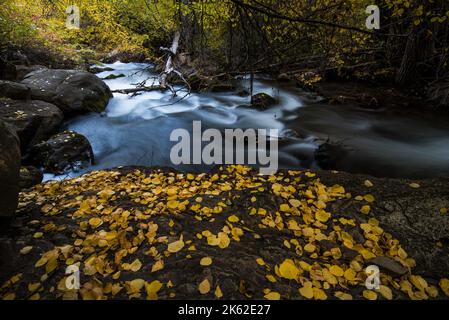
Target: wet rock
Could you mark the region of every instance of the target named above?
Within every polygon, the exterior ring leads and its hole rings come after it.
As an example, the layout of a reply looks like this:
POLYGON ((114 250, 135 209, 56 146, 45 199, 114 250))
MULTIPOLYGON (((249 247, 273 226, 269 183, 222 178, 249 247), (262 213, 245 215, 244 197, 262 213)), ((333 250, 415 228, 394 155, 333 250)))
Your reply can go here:
POLYGON ((257 94, 252 96, 251 100, 252 102, 251 104, 253 108, 255 108, 259 110, 264 110, 270 107, 275 104, 277 103, 276 99, 265 93, 259 93, 257 94))
POLYGON ((404 275, 408 272, 407 268, 403 266, 398 262, 397 262, 391 258, 383 256, 381 256, 370 260, 366 262, 367 266, 371 265, 375 265, 379 267, 383 271, 395 276, 400 276, 404 275))
POLYGON ((74 70, 50 69, 43 69, 32 72, 26 76, 22 83, 30 87, 32 99, 41 100, 54 104, 62 110, 66 114, 71 114, 90 111, 96 112, 100 112, 104 111, 112 94, 108 86, 98 77, 88 72, 74 70))
POLYGON ((326 143, 321 144, 315 152, 315 160, 320 167, 321 168, 327 170, 338 170, 340 165, 351 151, 349 148, 341 144, 329 142, 324 142, 326 143))
POLYGON ((21 167, 20 170, 20 184, 19 182, 20 189, 28 189, 36 185, 41 183, 43 179, 43 175, 41 171, 37 168, 31 166, 27 166, 25 167, 21 167))
POLYGON ((307 71, 305 72, 299 73, 295 75, 297 85, 301 88, 308 90, 315 90, 317 85, 322 79, 321 75, 319 73, 312 71, 307 71))
POLYGON ((61 124, 63 119, 63 114, 57 107, 52 104, 45 102, 36 100, 24 101, 5 99, 0 99, 0 119, 11 125, 16 131, 20 139, 21 149, 24 154, 32 145, 42 142, 45 140, 57 131, 61 124))
POLYGON ((124 77, 126 76, 123 74, 116 75, 114 74, 110 74, 112 75, 108 75, 107 77, 102 78, 102 80, 111 80, 124 77))
POLYGON ((292 80, 292 77, 286 73, 282 73, 278 75, 277 80, 277 81, 282 82, 288 82, 292 80))
POLYGON ((109 67, 103 67, 94 66, 90 67, 88 71, 94 74, 96 74, 108 71, 114 71, 114 69, 109 67))
POLYGON ((45 172, 56 174, 63 174, 71 170, 77 170, 93 163, 94 159, 92 148, 87 138, 82 135, 72 131, 66 131, 52 137, 47 141, 34 146, 30 151, 30 161, 37 166, 43 167, 45 172))
POLYGON ((31 93, 30 88, 29 88, 25 85, 15 82, 3 80, 0 80, 0 97, 4 97, 13 99, 22 100, 27 100, 31 98, 31 93))
POLYGON ((3 224, 3 219, 9 219, 13 217, 18 203, 19 185, 20 151, 19 140, 13 129, 10 128, 7 124, 0 120, 0 219, 0 223, 3 224))

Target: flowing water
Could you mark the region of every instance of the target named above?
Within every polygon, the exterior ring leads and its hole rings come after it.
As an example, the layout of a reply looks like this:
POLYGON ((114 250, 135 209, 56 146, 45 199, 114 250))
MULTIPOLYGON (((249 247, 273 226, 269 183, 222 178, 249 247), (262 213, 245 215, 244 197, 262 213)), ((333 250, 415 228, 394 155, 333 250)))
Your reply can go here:
MULTIPOLYGON (((314 159, 314 154, 319 145, 328 140, 344 145, 347 152, 336 161, 337 169, 358 173, 365 173, 380 176, 422 178, 427 177, 449 176, 449 120, 438 117, 395 113, 386 109, 370 110, 349 106, 331 106, 317 103, 310 95, 291 85, 258 77, 254 84, 254 93, 263 92, 275 97, 278 101, 276 105, 262 112, 244 106, 249 104, 250 97, 237 94, 243 89, 248 90, 249 79, 240 79, 241 87, 234 92, 210 93, 193 93, 183 99, 183 92, 179 92, 177 97, 173 98, 171 92, 152 91, 133 96, 115 93, 103 115, 91 113, 73 119, 66 123, 66 128, 85 135, 92 145, 95 156, 95 165, 69 174, 69 176, 76 176, 88 171, 129 165, 170 167, 196 172, 208 170, 206 165, 173 165, 170 160, 170 150, 177 143, 169 141, 172 130, 183 128, 191 132, 193 120, 201 120, 203 129, 215 128, 221 131, 234 128, 279 129, 279 160, 281 168, 319 168, 314 159)), ((112 90, 118 89, 133 88, 135 84, 157 75, 149 64, 117 62, 103 66, 115 69, 97 75, 102 78, 112 74, 124 74, 125 77, 105 81, 112 90)), ((46 175, 45 179, 64 178, 68 176, 57 177, 46 175)), ((151 78, 146 85, 152 84, 151 78)))

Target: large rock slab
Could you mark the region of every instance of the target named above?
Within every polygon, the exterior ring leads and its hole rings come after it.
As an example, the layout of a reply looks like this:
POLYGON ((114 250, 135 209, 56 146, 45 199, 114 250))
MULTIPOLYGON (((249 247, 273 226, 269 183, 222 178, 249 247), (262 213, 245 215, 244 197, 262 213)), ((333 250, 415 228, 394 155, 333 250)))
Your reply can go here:
POLYGON ((41 100, 57 105, 65 114, 71 114, 91 111, 96 112, 100 112, 104 111, 112 94, 109 88, 101 79, 89 72, 73 70, 51 69, 42 69, 29 73, 22 82, 22 83, 30 87, 32 99, 41 100))
POLYGON ((63 120, 63 114, 55 105, 42 101, 37 100, 27 101, 22 101, 6 99, 0 99, 0 119, 11 125, 16 131, 20 139, 21 149, 23 153, 30 147, 45 140, 58 130, 63 120))
POLYGON ((13 130, 6 124, 0 120, 0 218, 13 218, 18 203, 19 183, 20 157, 19 139, 13 130))

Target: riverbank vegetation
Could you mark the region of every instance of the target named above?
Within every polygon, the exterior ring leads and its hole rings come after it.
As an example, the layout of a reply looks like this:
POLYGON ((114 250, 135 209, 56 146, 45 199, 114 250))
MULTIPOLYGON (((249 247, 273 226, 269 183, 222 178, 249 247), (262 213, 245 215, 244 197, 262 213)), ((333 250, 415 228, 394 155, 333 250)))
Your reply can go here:
MULTIPOLYGON (((361 0, 323 0, 311 2, 302 0, 276 1, 267 0, 183 1, 122 0, 106 1, 71 1, 61 0, 15 1, 7 0, 0 10, 3 47, 7 45, 45 47, 61 54, 68 59, 97 59, 112 54, 131 59, 149 57, 153 58, 163 56, 160 47, 169 47, 176 32, 181 34, 179 51, 191 58, 202 71, 208 73, 231 72, 260 72, 287 73, 294 77, 305 70, 314 69, 320 76, 378 80, 403 86, 412 84, 418 87, 446 78, 448 74, 448 38, 449 4, 444 1, 375 1, 380 9, 380 30, 368 30, 365 25, 368 15, 365 10, 373 1, 361 0), (70 30, 65 27, 67 17, 66 8, 73 4, 79 5, 81 16, 81 29, 70 30)), ((314 78, 305 81, 318 81, 314 78)))

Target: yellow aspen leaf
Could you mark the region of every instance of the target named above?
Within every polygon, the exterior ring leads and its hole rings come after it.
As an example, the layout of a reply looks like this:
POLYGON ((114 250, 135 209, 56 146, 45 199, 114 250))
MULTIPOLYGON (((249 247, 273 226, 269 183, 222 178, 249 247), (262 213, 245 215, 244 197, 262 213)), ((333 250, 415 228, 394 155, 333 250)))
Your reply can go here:
POLYGON ((130 270, 134 272, 136 272, 140 270, 142 266, 141 260, 137 259, 133 261, 130 266, 130 270))
POLYGON ((2 299, 5 300, 15 300, 16 298, 16 294, 14 293, 8 293, 4 295, 2 299))
POLYGON ((220 299, 221 298, 223 297, 223 294, 221 289, 220 286, 217 285, 216 289, 214 293, 216 298, 220 299))
POLYGON ((46 265, 46 273, 50 273, 55 270, 58 265, 57 257, 54 257, 48 261, 46 265))
POLYGON ((409 185, 410 187, 415 189, 420 188, 420 184, 416 183, 410 183, 409 185))
POLYGON ((41 238, 43 235, 43 233, 41 232, 37 232, 32 236, 36 239, 41 238))
POLYGON ((357 275, 356 271, 350 268, 349 267, 346 271, 345 269, 344 275, 345 279, 349 281, 353 281, 355 280, 357 275))
POLYGON ((313 253, 316 249, 315 245, 314 245, 310 243, 309 243, 305 245, 304 248, 305 251, 311 253, 313 253))
POLYGON ((392 300, 393 298, 392 290, 386 286, 384 285, 380 285, 380 287, 379 291, 382 296, 386 299, 388 300, 392 300))
POLYGON ((20 250, 20 254, 25 255, 29 253, 33 248, 33 246, 27 246, 25 247, 20 250))
POLYGON ((438 291, 437 287, 433 286, 428 286, 430 287, 426 288, 426 293, 432 298, 434 298, 438 297, 438 291))
POLYGON ((290 208, 288 204, 281 204, 280 209, 281 212, 289 212, 290 210, 290 208))
POLYGON ((274 292, 274 291, 268 293, 264 295, 265 299, 270 300, 280 300, 281 296, 278 292, 274 292))
POLYGON ((361 207, 360 212, 364 214, 369 214, 371 210, 371 207, 369 205, 365 205, 361 207))
POLYGON ((291 259, 286 259, 279 267, 279 272, 280 276, 287 279, 294 280, 298 278, 299 274, 299 270, 291 259))
POLYGON ((263 259, 261 258, 257 258, 256 260, 257 264, 259 264, 261 266, 265 266, 265 263, 263 259))
POLYGON ((212 263, 212 258, 210 257, 203 257, 200 261, 200 265, 205 266, 210 266, 212 263))
POLYGON ((423 291, 428 287, 428 285, 425 279, 424 279, 420 276, 415 275, 411 275, 410 277, 410 281, 418 290, 423 291))
POLYGON ((230 215, 232 216, 228 217, 228 221, 232 223, 235 223, 239 221, 239 218, 235 215, 230 215))
POLYGON ((443 214, 447 214, 448 213, 448 209, 444 207, 442 208, 440 208, 440 213, 443 214))
POLYGON ((224 249, 228 247, 230 243, 230 239, 226 233, 222 232, 221 231, 218 235, 219 242, 218 246, 222 249, 224 249))
POLYGON ((308 299, 312 299, 314 296, 314 292, 312 287, 311 285, 309 286, 305 286, 299 289, 299 293, 304 297, 308 299))
POLYGON ((276 278, 272 275, 268 274, 270 275, 266 275, 267 280, 273 283, 277 282, 276 278))
POLYGON ((145 281, 142 279, 134 279, 128 283, 130 288, 130 291, 134 293, 140 292, 141 290, 145 285, 145 281))
POLYGON ((199 292, 204 295, 205 294, 209 293, 211 288, 210 283, 208 279, 204 279, 199 285, 199 292))
POLYGON ((331 274, 337 277, 342 277, 344 274, 344 270, 340 267, 338 265, 334 265, 330 267, 329 270, 331 274))
POLYGON ((374 196, 370 194, 368 194, 363 197, 365 201, 369 202, 370 203, 374 202, 375 200, 374 196))
POLYGON ((331 214, 326 212, 322 210, 320 210, 316 212, 315 217, 317 220, 323 223, 327 222, 331 216, 331 214))
POLYGON ((41 285, 39 282, 37 283, 32 283, 28 284, 28 290, 31 292, 33 292, 37 290, 41 285))
POLYGON ((313 289, 313 295, 315 300, 327 300, 327 296, 324 290, 323 290, 319 288, 315 287, 313 289))
POLYGON ((48 259, 48 258, 44 256, 42 257, 35 263, 35 267, 41 267, 47 263, 48 259))
POLYGON ((169 209, 173 209, 174 211, 174 209, 178 208, 179 205, 179 201, 175 200, 171 200, 167 202, 167 206, 169 209))
POLYGON ((155 280, 150 283, 146 283, 145 286, 146 291, 148 300, 157 300, 158 297, 157 294, 159 292, 163 285, 160 281, 156 280, 155 280))
POLYGON ((342 300, 353 300, 353 298, 350 294, 339 291, 338 291, 336 292, 335 292, 334 296, 339 299, 342 300))
POLYGON ((40 294, 38 293, 36 293, 32 295, 29 299, 32 301, 40 300, 40 294))
POLYGON ((173 242, 168 245, 168 250, 170 253, 174 253, 178 252, 183 249, 184 245, 185 245, 183 240, 181 238, 180 240, 173 242))
POLYGON ((364 185, 368 188, 373 187, 373 183, 369 180, 365 180, 364 185))
POLYGON ((289 201, 290 205, 291 205, 295 208, 299 208, 301 206, 301 202, 299 200, 295 199, 290 199, 289 201))
POLYGON ((89 224, 92 228, 96 228, 100 226, 102 224, 102 220, 100 218, 96 217, 89 219, 89 224))
POLYGON ((369 300, 377 300, 377 295, 374 291, 368 290, 364 290, 363 293, 363 297, 364 297, 369 300))
POLYGON ((449 296, 449 279, 444 278, 440 280, 439 285, 442 290, 445 294, 447 296, 449 296))

